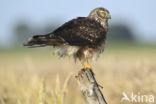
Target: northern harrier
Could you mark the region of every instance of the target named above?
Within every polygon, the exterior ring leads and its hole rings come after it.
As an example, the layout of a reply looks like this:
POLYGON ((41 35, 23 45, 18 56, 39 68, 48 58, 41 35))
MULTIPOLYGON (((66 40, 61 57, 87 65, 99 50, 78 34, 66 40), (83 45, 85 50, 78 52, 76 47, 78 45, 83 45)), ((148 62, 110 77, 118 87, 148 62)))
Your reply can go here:
POLYGON ((24 46, 32 47, 36 47, 53 46, 59 50, 57 52, 59 56, 68 56, 72 55, 76 61, 78 58, 84 67, 85 68, 91 68, 91 64, 89 64, 91 60, 98 56, 102 51, 103 53, 106 36, 108 29, 108 19, 112 18, 111 17, 110 14, 108 10, 102 7, 98 7, 100 8, 96 8, 90 12, 90 14, 86 17, 78 17, 67 22, 52 32, 44 35, 36 35, 30 38, 27 43, 24 44, 24 46))

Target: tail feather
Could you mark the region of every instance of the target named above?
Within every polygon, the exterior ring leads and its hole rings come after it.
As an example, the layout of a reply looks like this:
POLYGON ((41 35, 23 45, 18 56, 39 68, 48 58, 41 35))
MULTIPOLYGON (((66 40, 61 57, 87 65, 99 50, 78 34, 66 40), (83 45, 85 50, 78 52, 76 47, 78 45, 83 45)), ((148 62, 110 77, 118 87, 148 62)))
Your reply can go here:
POLYGON ((36 35, 32 37, 28 39, 28 40, 24 45, 23 43, 24 46, 33 47, 37 47, 52 46, 56 46, 64 43, 63 39, 62 39, 59 37, 54 36, 50 35, 36 35))

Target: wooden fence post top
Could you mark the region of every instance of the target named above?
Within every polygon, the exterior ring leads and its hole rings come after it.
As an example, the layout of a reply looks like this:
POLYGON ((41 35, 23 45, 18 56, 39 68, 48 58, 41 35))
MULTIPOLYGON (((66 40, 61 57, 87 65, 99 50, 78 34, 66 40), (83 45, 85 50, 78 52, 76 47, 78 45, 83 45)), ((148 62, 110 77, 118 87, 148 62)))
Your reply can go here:
POLYGON ((93 72, 92 69, 81 69, 76 77, 77 80, 79 85, 84 98, 87 104, 107 104, 107 103, 99 87, 100 87, 97 82, 96 80, 93 72))

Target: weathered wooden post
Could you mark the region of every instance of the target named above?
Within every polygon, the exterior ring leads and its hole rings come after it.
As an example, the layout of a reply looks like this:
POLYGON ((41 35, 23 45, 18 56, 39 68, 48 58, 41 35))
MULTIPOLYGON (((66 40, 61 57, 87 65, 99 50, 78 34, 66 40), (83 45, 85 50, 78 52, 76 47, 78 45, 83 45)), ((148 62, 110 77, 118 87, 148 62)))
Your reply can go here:
POLYGON ((95 76, 92 70, 93 69, 81 69, 81 70, 76 77, 77 80, 79 85, 84 98, 87 104, 107 104, 107 103, 99 87, 100 87, 97 82, 95 78, 95 76))

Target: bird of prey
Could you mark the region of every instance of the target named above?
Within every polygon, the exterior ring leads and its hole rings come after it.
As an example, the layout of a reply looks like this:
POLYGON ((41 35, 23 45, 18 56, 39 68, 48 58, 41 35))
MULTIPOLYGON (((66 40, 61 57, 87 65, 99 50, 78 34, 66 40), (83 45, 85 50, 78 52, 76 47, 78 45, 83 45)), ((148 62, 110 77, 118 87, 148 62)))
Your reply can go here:
POLYGON ((52 32, 44 35, 36 35, 28 39, 28 41, 23 45, 26 46, 31 47, 35 47, 54 46, 56 49, 57 47, 57 54, 62 57, 63 56, 73 56, 76 61, 76 59, 80 60, 80 61, 85 69, 87 68, 91 69, 91 60, 97 58, 102 51, 103 53, 105 41, 107 32, 108 32, 108 20, 111 19, 111 16, 108 10, 102 7, 99 7, 92 10, 87 17, 78 17, 69 21, 65 23, 61 26, 52 32))

